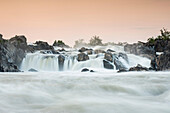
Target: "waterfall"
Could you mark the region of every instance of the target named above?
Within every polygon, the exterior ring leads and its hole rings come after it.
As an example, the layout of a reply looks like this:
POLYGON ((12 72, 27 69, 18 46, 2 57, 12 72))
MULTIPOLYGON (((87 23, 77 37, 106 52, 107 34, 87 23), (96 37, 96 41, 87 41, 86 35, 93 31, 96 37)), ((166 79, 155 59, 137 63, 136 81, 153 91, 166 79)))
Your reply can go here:
MULTIPOLYGON (((104 68, 103 61, 104 57, 104 53, 101 53, 97 54, 93 53, 92 55, 87 55, 89 56, 89 60, 85 61, 82 61, 78 62, 77 59, 77 54, 80 53, 74 50, 68 50, 70 51, 66 51, 59 54, 54 54, 50 52, 43 52, 41 51, 33 53, 27 53, 25 58, 23 60, 20 69, 23 71, 27 71, 30 69, 34 69, 40 71, 67 71, 82 70, 80 69, 85 68, 98 69, 96 70, 102 69, 104 68)), ((117 51, 113 53, 113 62, 116 58, 116 61, 128 69, 131 67, 138 65, 136 64, 141 64, 141 65, 146 67, 150 67, 150 60, 144 57, 137 56, 132 54, 128 54, 123 51, 122 47, 118 47, 112 46, 114 47, 108 46, 104 47, 104 46, 100 47, 94 47, 97 49, 102 49, 106 52, 108 48, 110 48, 117 51), (127 55, 128 60, 119 55, 121 54, 120 53, 125 55, 126 57, 127 55)), ((115 71, 116 69, 116 64, 109 62, 113 65, 114 69, 115 71)))

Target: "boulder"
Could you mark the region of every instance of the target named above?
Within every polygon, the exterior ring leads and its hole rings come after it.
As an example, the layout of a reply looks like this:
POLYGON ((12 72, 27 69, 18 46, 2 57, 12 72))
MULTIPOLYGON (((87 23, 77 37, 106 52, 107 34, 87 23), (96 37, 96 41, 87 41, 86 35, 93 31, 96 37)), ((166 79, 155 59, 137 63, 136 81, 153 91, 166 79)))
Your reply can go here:
POLYGON ((88 72, 90 70, 86 68, 85 68, 80 71, 82 72, 88 72))
POLYGON ((89 72, 87 71, 92 72, 96 72, 94 70, 90 70, 87 68, 85 68, 80 71, 82 72, 89 72))
POLYGON ((65 58, 63 55, 59 55, 58 58, 59 70, 62 71, 63 69, 65 58))
POLYGON ((83 53, 79 53, 77 59, 79 61, 84 61, 89 60, 89 56, 87 54, 83 53))
POLYGON ((106 52, 108 53, 105 53, 104 58, 105 59, 108 61, 113 62, 113 57, 111 53, 110 52, 106 52))
POLYGON ((89 55, 91 55, 93 53, 93 49, 90 49, 83 47, 77 51, 81 52, 85 52, 89 55))
POLYGON ((83 47, 77 51, 82 52, 84 52, 88 50, 87 48, 83 47))
POLYGON ((39 72, 35 69, 32 68, 27 71, 31 72, 39 72))
POLYGON ((128 69, 122 64, 123 63, 118 60, 118 59, 114 59, 114 65, 116 66, 116 70, 124 69, 124 70, 128 69))
POLYGON ((107 52, 116 52, 114 50, 110 49, 108 49, 107 52))
POLYGON ((129 71, 149 71, 149 69, 140 65, 139 63, 137 66, 133 67, 130 68, 129 71))
POLYGON ((114 67, 109 61, 105 60, 103 60, 103 62, 104 68, 109 69, 114 69, 114 67))

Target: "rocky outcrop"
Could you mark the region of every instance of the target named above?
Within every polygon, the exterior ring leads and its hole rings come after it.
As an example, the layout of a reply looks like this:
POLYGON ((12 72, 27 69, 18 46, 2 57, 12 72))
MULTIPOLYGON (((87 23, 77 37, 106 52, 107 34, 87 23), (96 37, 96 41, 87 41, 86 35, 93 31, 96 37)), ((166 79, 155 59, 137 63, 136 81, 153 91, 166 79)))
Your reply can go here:
POLYGON ((82 72, 96 72, 94 70, 90 70, 87 68, 85 68, 80 71, 82 72))
POLYGON ((18 66, 19 67, 22 61, 25 56, 26 51, 27 47, 27 42, 25 41, 27 41, 25 36, 21 35, 22 36, 16 36, 8 40, 2 39, 2 38, 1 36, 0 43, 1 43, 0 46, 0 63, 1 71, 6 72, 18 72, 19 70, 18 66))
POLYGON ((133 54, 141 56, 146 57, 150 59, 154 59, 156 53, 153 47, 149 46, 148 47, 145 43, 141 42, 137 42, 139 43, 130 44, 126 44, 124 47, 124 49, 125 51, 130 53, 133 54))
POLYGON ((164 70, 170 70, 170 52, 164 52, 164 53, 156 57, 154 57, 156 58, 152 60, 151 63, 151 67, 155 70, 161 71, 164 70))
POLYGON ((40 41, 36 41, 35 45, 28 45, 27 51, 29 52, 33 52, 32 53, 39 50, 49 50, 53 51, 54 50, 53 46, 51 46, 46 42, 40 41))
POLYGON ((83 53, 79 53, 77 59, 79 61, 84 61, 89 60, 89 56, 87 54, 83 53))
POLYGON ((129 71, 149 71, 149 69, 140 65, 139 63, 137 66, 133 67, 130 68, 129 71))

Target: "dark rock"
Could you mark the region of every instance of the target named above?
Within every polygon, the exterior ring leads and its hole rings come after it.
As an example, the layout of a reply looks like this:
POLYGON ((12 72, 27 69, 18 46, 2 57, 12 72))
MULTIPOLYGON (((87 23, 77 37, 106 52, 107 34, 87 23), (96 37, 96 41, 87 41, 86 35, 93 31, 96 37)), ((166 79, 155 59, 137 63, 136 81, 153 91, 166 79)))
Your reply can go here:
POLYGON ((77 59, 79 61, 84 61, 89 60, 89 56, 84 53, 79 53, 77 59))
POLYGON ((131 71, 149 71, 149 69, 145 67, 142 67, 139 63, 136 67, 132 67, 128 70, 131 71))
POLYGON ((94 70, 90 70, 90 72, 96 72, 94 70))
POLYGON ((85 68, 80 71, 82 72, 89 72, 87 71, 92 72, 96 72, 94 70, 90 70, 87 68, 85 68))
POLYGON ((34 72, 39 72, 35 69, 32 68, 27 71, 34 72))
POLYGON ((128 69, 122 64, 123 63, 118 60, 118 59, 114 59, 114 63, 116 67, 116 70, 124 69, 124 70, 128 69))
POLYGON ((125 51, 131 53, 132 54, 139 55, 145 57, 146 57, 152 60, 155 56, 155 52, 156 53, 153 47, 147 46, 148 45, 142 42, 137 42, 139 43, 129 44, 125 45, 124 48, 125 51))
POLYGON ((104 68, 109 69, 114 69, 114 67, 109 61, 105 60, 103 60, 103 62, 104 68))
POLYGON ((2 39, 3 35, 1 33, 0 36, 0 40, 3 40, 3 37, 2 39))
POLYGON ((93 49, 88 49, 84 47, 83 47, 77 51, 81 52, 85 52, 89 55, 91 55, 93 53, 93 49))
POLYGON ((86 72, 90 70, 86 68, 85 68, 80 71, 82 72, 86 72))
POLYGON ((121 69, 117 71, 119 73, 123 72, 127 72, 129 71, 125 69, 121 69))
POLYGON ((38 46, 35 46, 35 50, 53 50, 55 49, 46 42, 40 41, 36 41, 36 43, 34 43, 38 46))
POLYGON ((56 40, 53 44, 53 46, 57 46, 63 48, 71 48, 62 41, 60 40, 57 41, 56 40))
POLYGON ((83 47, 77 51, 82 52, 84 52, 88 50, 87 48, 83 47))
POLYGON ((107 52, 116 52, 114 50, 110 49, 108 49, 107 52))
POLYGON ((89 49, 86 51, 88 55, 89 55, 93 54, 93 50, 91 49, 89 49))
POLYGON ((122 57, 128 64, 128 61, 129 63, 128 58, 127 54, 123 53, 120 52, 118 55, 118 57, 122 57))
POLYGON ((55 54, 60 54, 58 51, 54 50, 52 50, 52 53, 55 54))
MULTIPOLYGON (((164 53, 156 57, 155 63, 157 64, 154 64, 153 62, 152 66, 153 64, 156 65, 156 69, 161 71, 162 70, 170 70, 170 52, 164 52, 164 53)), ((153 65, 153 67, 154 67, 154 66, 153 65)))
POLYGON ((63 69, 65 58, 63 55, 59 55, 58 57, 59 69, 61 72, 63 69))
POLYGON ((0 44, 0 63, 1 71, 8 72, 17 72, 19 71, 18 67, 19 67, 22 61, 25 56, 25 53, 27 48, 27 44, 25 36, 16 36, 8 40, 1 39, 0 44))
POLYGON ((113 62, 113 57, 111 53, 110 52, 106 52, 108 53, 105 53, 104 59, 106 59, 108 61, 113 62))
POLYGON ((98 49, 93 51, 95 52, 93 53, 97 54, 102 53, 107 53, 103 50, 98 49))

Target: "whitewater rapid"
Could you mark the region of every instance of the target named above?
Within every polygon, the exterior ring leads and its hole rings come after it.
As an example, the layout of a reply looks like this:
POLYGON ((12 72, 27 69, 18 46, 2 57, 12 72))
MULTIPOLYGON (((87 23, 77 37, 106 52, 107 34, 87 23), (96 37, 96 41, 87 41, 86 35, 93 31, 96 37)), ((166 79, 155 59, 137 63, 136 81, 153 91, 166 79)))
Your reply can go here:
POLYGON ((170 113, 170 72, 136 72, 116 73, 112 71, 101 71, 93 73, 88 72, 82 73, 78 71, 65 71, 63 72, 41 72, 33 73, 35 72, 13 73, 0 73, 0 113, 170 113))

